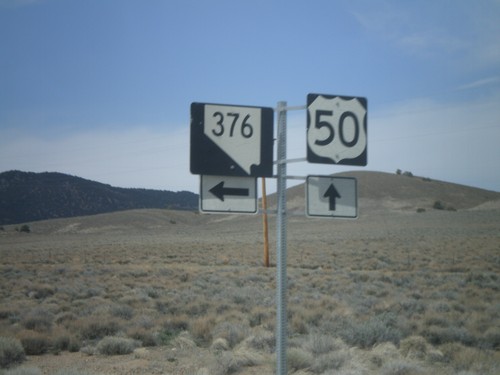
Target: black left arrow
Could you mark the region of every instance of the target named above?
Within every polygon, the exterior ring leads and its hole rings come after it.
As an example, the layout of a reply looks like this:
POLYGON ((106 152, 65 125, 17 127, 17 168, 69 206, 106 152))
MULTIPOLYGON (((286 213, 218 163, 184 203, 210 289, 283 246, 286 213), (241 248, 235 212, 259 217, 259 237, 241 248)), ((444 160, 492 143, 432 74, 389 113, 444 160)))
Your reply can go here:
POLYGON ((335 211, 336 209, 336 198, 341 198, 340 194, 338 192, 335 187, 332 183, 326 191, 323 197, 328 198, 329 198, 329 210, 331 211, 335 211))
POLYGON ((224 181, 222 181, 209 190, 210 192, 222 201, 224 201, 224 197, 227 196, 249 196, 249 189, 247 188, 225 188, 224 185, 224 181))

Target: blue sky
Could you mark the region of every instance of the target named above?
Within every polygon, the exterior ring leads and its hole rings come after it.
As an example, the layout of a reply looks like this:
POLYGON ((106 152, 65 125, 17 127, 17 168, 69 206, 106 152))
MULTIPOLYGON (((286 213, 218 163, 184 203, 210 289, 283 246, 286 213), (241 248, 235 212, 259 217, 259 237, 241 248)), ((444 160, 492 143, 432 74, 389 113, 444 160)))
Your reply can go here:
MULTIPOLYGON (((217 0, 210 1, 180 0, 0 0, 0 172, 13 169, 38 172, 55 170, 117 186, 199 191, 199 178, 189 173, 189 147, 190 102, 198 102, 275 107, 279 100, 294 106, 304 106, 308 93, 362 96, 368 99, 368 166, 360 168, 299 163, 288 166, 290 175, 329 174, 345 170, 410 171, 416 175, 500 191, 500 22, 500 1, 496 0, 380 0, 327 1, 217 0)), ((306 110, 288 112, 288 157, 306 157, 306 110)))

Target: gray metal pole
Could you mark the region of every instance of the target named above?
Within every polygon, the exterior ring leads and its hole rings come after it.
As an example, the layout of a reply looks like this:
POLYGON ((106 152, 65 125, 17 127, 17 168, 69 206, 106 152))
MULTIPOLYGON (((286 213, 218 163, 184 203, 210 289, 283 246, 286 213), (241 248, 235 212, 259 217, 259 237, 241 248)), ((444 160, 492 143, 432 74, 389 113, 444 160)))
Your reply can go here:
POLYGON ((287 288, 287 276, 286 265, 287 261, 286 200, 286 118, 287 117, 286 108, 287 102, 278 102, 277 109, 278 116, 277 137, 277 158, 278 162, 277 167, 277 269, 276 273, 277 283, 277 289, 276 300, 277 308, 276 337, 277 375, 287 375, 287 288))

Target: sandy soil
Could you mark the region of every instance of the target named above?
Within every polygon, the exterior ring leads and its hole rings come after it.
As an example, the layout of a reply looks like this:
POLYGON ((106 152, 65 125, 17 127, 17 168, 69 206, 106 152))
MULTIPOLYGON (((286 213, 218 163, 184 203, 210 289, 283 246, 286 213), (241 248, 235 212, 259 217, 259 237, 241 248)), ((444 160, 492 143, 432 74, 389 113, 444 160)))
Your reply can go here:
MULTIPOLYGON (((269 281, 263 288, 271 297, 274 293, 274 268, 262 269, 262 224, 260 216, 210 215, 162 210, 139 210, 128 212, 80 218, 54 220, 30 224, 33 233, 17 233, 8 225, 0 235, 1 264, 3 272, 14 266, 34 270, 30 283, 37 283, 36 274, 40 277, 64 266, 68 269, 107 269, 109 282, 120 275, 120 270, 154 272, 160 268, 186 272, 190 275, 215 273, 230 286, 240 274, 247 283, 252 273, 269 281)), ((289 214, 287 227, 288 273, 291 285, 289 295, 291 303, 302 300, 301 284, 314 280, 310 290, 321 280, 342 280, 360 271, 370 280, 395 277, 401 274, 416 275, 423 272, 471 274, 485 272, 500 275, 500 211, 494 203, 459 211, 428 210, 418 213, 387 200, 380 202, 365 200, 361 206, 359 220, 308 219, 298 214, 289 214), (321 278, 315 276, 314 272, 322 272, 321 278)), ((91 374, 207 374, 213 371, 214 353, 209 346, 183 346, 178 343, 165 346, 139 348, 130 354, 119 356, 89 355, 82 352, 29 356, 22 366, 38 368, 44 374, 52 374, 63 369, 86 371, 91 374)), ((237 374, 272 374, 274 353, 262 353, 257 365, 239 367, 237 374)), ((367 361, 371 349, 353 349, 352 361, 367 361)), ((270 216, 271 263, 275 264, 275 224, 270 216)), ((1 305, 13 304, 10 294, 4 289, 1 305)), ((420 363, 420 369, 439 369, 438 364, 420 363)), ((14 328, 3 325, 0 334, 16 332, 14 328)), ((89 272, 89 282, 100 283, 104 276, 94 279, 89 272)), ((67 281, 62 275, 54 287, 59 287, 67 281)), ((498 290, 493 289, 488 296, 498 299, 498 290)), ((363 374, 370 370, 353 370, 352 374, 363 374)), ((498 364, 498 349, 492 362, 498 364)), ((495 280, 496 287, 500 286, 500 279, 495 280)), ((490 324, 500 322, 500 316, 490 324)), ((331 294, 340 298, 333 289, 331 294)), ((390 295, 399 295, 391 290, 390 295)))

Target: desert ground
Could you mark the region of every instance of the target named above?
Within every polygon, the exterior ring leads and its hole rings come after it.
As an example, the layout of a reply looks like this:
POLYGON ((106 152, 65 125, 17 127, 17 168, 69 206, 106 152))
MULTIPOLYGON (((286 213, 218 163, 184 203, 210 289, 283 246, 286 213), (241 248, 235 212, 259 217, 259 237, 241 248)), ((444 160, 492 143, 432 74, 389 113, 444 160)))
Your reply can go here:
MULTIPOLYGON (((203 215, 198 213, 163 210, 138 210, 29 223, 30 233, 20 232, 18 226, 4 226, 0 236, 0 375, 184 374, 188 375, 271 374, 275 371, 275 325, 276 319, 275 216, 269 215, 271 267, 263 267, 263 231, 261 215, 203 215)), ((413 201, 374 197, 360 199, 358 220, 315 219, 303 217, 303 198, 291 195, 289 201, 287 236, 288 335, 287 364, 289 373, 358 375, 365 374, 398 375, 429 374, 495 375, 500 373, 500 201, 488 201, 455 210, 436 210, 413 201)))

